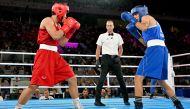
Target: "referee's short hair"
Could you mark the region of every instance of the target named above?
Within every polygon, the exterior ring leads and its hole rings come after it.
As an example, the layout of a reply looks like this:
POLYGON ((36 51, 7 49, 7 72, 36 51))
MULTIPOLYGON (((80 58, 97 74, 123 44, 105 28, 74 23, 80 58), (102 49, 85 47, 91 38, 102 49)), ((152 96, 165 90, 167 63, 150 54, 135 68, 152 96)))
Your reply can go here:
POLYGON ((105 22, 113 22, 114 24, 114 21, 110 19, 109 19, 105 22))

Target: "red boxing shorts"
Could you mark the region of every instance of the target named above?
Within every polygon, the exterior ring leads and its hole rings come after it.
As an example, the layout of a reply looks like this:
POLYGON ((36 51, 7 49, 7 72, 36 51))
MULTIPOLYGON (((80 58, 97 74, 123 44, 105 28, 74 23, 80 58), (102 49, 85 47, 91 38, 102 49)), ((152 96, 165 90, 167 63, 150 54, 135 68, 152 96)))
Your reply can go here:
POLYGON ((34 63, 32 74, 32 78, 30 83, 31 85, 48 86, 52 86, 62 81, 64 81, 68 79, 69 78, 73 77, 75 75, 72 69, 69 65, 63 58, 60 54, 54 51, 42 49, 39 49, 36 54, 35 58, 34 63))

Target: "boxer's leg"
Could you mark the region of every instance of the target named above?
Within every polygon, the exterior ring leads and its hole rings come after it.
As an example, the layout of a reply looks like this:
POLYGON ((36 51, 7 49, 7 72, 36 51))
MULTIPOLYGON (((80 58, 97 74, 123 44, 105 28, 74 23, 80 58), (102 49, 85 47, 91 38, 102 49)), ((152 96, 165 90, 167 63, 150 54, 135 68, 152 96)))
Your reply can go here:
POLYGON ((27 102, 31 97, 31 96, 38 87, 38 85, 29 85, 29 87, 24 90, 21 94, 19 98, 18 102, 15 108, 16 109, 22 109, 23 108, 23 104, 24 106, 27 102))

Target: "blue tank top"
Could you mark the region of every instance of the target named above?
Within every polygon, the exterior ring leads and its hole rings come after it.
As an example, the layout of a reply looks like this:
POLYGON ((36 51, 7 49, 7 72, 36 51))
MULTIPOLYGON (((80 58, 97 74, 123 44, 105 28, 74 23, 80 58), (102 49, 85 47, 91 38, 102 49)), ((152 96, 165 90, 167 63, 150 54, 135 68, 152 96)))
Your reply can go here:
POLYGON ((147 43, 147 41, 155 39, 164 40, 165 40, 164 35, 162 31, 161 26, 157 23, 158 24, 152 27, 149 27, 147 30, 142 32, 143 40, 144 38, 145 43, 147 43))

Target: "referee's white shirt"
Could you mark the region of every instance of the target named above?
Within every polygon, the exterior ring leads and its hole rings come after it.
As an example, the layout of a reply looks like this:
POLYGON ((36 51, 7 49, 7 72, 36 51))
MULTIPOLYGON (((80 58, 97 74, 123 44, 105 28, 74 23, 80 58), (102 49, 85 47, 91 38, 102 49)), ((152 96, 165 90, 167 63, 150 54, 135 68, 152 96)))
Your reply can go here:
POLYGON ((122 38, 120 34, 116 33, 113 33, 113 36, 110 35, 109 37, 108 32, 105 33, 101 34, 100 34, 98 39, 96 43, 98 45, 102 47, 102 54, 114 55, 118 55, 118 47, 124 43, 122 38))

